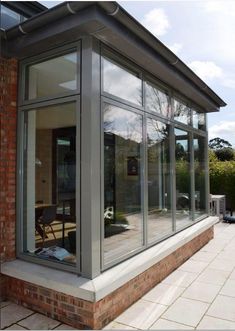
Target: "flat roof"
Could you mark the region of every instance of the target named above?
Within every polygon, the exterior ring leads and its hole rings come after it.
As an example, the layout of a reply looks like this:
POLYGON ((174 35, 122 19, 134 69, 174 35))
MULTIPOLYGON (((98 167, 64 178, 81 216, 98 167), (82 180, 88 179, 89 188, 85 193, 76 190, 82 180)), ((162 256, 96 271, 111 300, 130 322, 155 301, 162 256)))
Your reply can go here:
MULTIPOLYGON (((204 108, 206 112, 214 111, 218 111, 220 107, 226 106, 225 102, 179 58, 159 40, 154 36, 134 18, 122 7, 116 1, 106 2, 88 2, 90 1, 83 2, 77 1, 75 2, 65 2, 42 12, 34 16, 22 23, 5 31, 5 35, 6 43, 17 44, 12 41, 24 39, 16 46, 17 54, 19 54, 20 47, 27 47, 23 44, 30 39, 27 35, 37 34, 37 39, 39 34, 43 30, 44 39, 48 38, 44 30, 47 28, 47 33, 52 37, 53 26, 63 21, 64 29, 69 29, 65 25, 65 19, 72 27, 72 24, 83 24, 83 31, 93 35, 103 41, 119 49, 118 38, 115 39, 110 31, 115 30, 116 36, 123 28, 123 35, 126 39, 130 37, 130 43, 137 43, 141 41, 145 48, 145 52, 151 55, 152 59, 155 55, 155 61, 159 61, 158 70, 161 64, 166 70, 175 72, 174 80, 171 72, 165 82, 174 88, 178 86, 177 83, 182 82, 181 90, 186 91, 185 95, 204 108), (93 31, 91 25, 86 31, 84 19, 82 23, 81 14, 87 13, 87 9, 93 9, 93 17, 88 15, 86 19, 95 21, 93 31), (200 97, 194 99, 193 92, 186 88, 187 82, 191 87, 200 91, 200 97), (79 19, 73 23, 72 15, 77 15, 79 19), (125 31, 131 32, 132 36, 126 36, 125 31), (208 107, 206 102, 205 98, 208 98, 208 107)), ((155 65, 153 61, 149 60, 149 67, 151 63, 151 73, 155 65)), ((14 53, 14 46, 11 46, 9 51, 14 53)), ((29 56, 25 51, 24 56, 29 56)), ((141 64, 141 59, 138 64, 141 64)), ((161 74, 159 69, 160 76, 161 80, 161 74)))

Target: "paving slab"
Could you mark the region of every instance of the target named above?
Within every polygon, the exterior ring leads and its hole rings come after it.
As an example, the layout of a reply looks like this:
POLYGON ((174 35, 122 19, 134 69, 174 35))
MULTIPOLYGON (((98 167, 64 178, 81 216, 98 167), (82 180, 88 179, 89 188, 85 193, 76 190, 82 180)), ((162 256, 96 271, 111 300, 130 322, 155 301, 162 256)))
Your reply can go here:
POLYGON ((163 305, 170 305, 181 295, 184 290, 184 288, 160 283, 160 284, 156 286, 145 295, 142 299, 145 300, 153 302, 162 304, 163 305))
POLYGON ((114 321, 110 323, 103 329, 106 330, 110 330, 114 329, 121 330, 137 330, 139 329, 126 325, 125 325, 114 321))
POLYGON ((198 252, 191 257, 192 261, 193 260, 204 262, 208 262, 208 263, 212 261, 218 254, 219 253, 214 252, 200 251, 198 252))
POLYGON ((230 275, 229 278, 230 279, 235 280, 235 268, 230 275))
POLYGON ((147 329, 151 327, 151 326, 163 313, 166 310, 167 306, 147 301, 140 299, 139 301, 134 304, 118 317, 116 318, 116 322, 131 326, 132 327, 140 329, 147 329))
POLYGON ((30 310, 19 305, 15 304, 12 303, 12 304, 6 306, 2 308, 1 309, 1 327, 2 329, 17 323, 18 321, 23 319, 27 317, 32 314, 33 314, 33 311, 30 310))
POLYGON ((182 297, 197 300, 204 302, 210 303, 214 300, 216 296, 219 292, 221 288, 221 286, 220 285, 210 284, 196 281, 188 287, 182 295, 182 297))
POLYGON ((181 324, 171 321, 163 319, 159 319, 154 323, 150 329, 155 330, 192 330, 195 328, 181 324))
POLYGON ((177 269, 177 270, 172 273, 166 278, 162 281, 162 284, 168 284, 176 286, 184 287, 188 287, 198 276, 197 274, 177 269))
POLYGON ((22 327, 17 324, 14 324, 9 327, 4 330, 26 330, 26 329, 22 327))
POLYGON ((222 295, 228 296, 235 297, 235 280, 232 280, 228 279, 222 288, 220 292, 221 296, 222 295))
POLYGON ((230 321, 235 322, 235 298, 221 295, 218 295, 215 300, 210 307, 207 313, 207 315, 218 318, 223 319, 230 321))
POLYGON ((199 330, 228 330, 230 329, 235 330, 235 323, 230 321, 220 319, 209 316, 204 316, 197 328, 199 330))
POLYGON ((29 317, 17 323, 21 326, 31 330, 50 330, 60 325, 60 322, 38 313, 35 313, 29 317))
POLYGON ((0 308, 2 308, 8 305, 12 304, 12 302, 8 301, 1 301, 0 304, 0 308))
POLYGON ((162 316, 162 318, 173 321, 179 323, 194 327, 196 327, 199 322, 207 310, 209 306, 209 304, 202 302, 194 300, 183 298, 178 298, 167 310, 162 316))
POLYGON ((76 329, 72 327, 65 324, 61 324, 54 329, 55 330, 76 330, 76 329))
POLYGON ((187 261, 178 268, 180 270, 188 272, 195 273, 199 274, 200 273, 207 267, 209 263, 208 262, 196 261, 192 259, 190 259, 187 261))
POLYGON ((228 260, 223 259, 219 258, 217 258, 215 259, 211 262, 209 267, 213 269, 222 270, 232 272, 232 271, 234 268, 234 264, 232 263, 228 260))
POLYGON ((219 285, 223 285, 228 277, 229 277, 230 272, 229 271, 221 270, 210 268, 206 268, 197 279, 197 281, 203 282, 211 284, 219 285))

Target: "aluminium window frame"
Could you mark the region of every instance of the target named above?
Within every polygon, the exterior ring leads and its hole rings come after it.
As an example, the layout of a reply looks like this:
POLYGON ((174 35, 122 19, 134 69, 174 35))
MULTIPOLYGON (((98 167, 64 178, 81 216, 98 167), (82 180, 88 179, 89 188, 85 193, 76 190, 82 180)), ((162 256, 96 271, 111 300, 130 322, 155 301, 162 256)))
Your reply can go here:
MULTIPOLYGON (((205 131, 193 127, 193 109, 205 115, 205 121, 207 118, 206 113, 197 105, 188 98, 178 92, 148 72, 143 68, 141 68, 131 60, 121 54, 117 51, 106 45, 101 42, 101 50, 100 54, 101 58, 101 92, 101 147, 101 216, 101 271, 104 271, 133 256, 155 245, 193 225, 209 216, 209 201, 208 197, 209 191, 208 164, 205 170, 206 189, 206 213, 195 219, 195 203, 194 199, 195 185, 193 138, 194 133, 205 138, 205 144, 208 140, 207 123, 205 123, 205 131), (104 163, 103 142, 103 103, 113 104, 118 107, 137 112, 142 112, 143 116, 143 155, 144 159, 143 168, 144 176, 143 174, 144 183, 141 183, 142 194, 144 195, 143 200, 143 226, 143 238, 144 244, 141 249, 126 254, 106 264, 104 262, 104 252, 103 248, 104 232, 104 222, 103 218, 104 202, 104 172, 103 167, 104 163), (172 226, 173 230, 171 234, 166 235, 155 241, 148 242, 147 237, 148 191, 147 179, 148 177, 147 164, 147 131, 146 122, 148 117, 169 125, 170 131, 170 141, 175 142, 174 129, 178 128, 185 131, 189 134, 190 172, 190 186, 192 223, 176 230, 176 200, 175 145, 174 143, 170 144, 170 163, 171 180, 172 226), (126 65, 131 71, 140 72, 140 76, 142 80, 142 84, 143 108, 126 100, 103 91, 103 78, 102 57, 107 49, 111 59, 125 69, 126 65), (146 109, 146 82, 151 84, 168 95, 171 109, 171 117, 167 117, 155 112, 146 109), (189 124, 184 124, 174 119, 174 99, 184 104, 189 110, 189 124)), ((206 160, 208 160, 207 155, 207 147, 205 150, 206 160)))
POLYGON ((29 102, 24 100, 25 92, 27 87, 26 82, 26 67, 31 64, 43 62, 45 60, 51 58, 55 58, 63 54, 69 54, 71 50, 77 52, 77 61, 81 56, 81 41, 77 41, 77 42, 53 49, 38 56, 30 57, 21 61, 19 68, 19 83, 18 92, 19 100, 17 130, 17 154, 17 171, 16 178, 17 182, 16 207, 16 256, 21 259, 26 261, 60 270, 68 271, 73 273, 80 274, 81 272, 81 242, 80 231, 77 230, 81 228, 81 179, 80 181, 81 171, 80 165, 81 159, 81 132, 80 113, 81 115, 80 103, 81 99, 80 94, 80 84, 81 74, 80 59, 77 63, 76 71, 77 73, 77 88, 76 93, 63 93, 56 95, 40 98, 35 98, 29 102), (25 179, 27 178, 27 172, 24 167, 27 132, 25 122, 25 113, 34 110, 40 111, 42 108, 51 106, 67 104, 68 103, 75 103, 76 121, 76 205, 76 261, 75 265, 58 261, 47 260, 30 254, 24 251, 25 243, 25 233, 26 229, 24 219, 24 211, 26 203, 25 179))
POLYGON ((35 55, 24 59, 20 62, 20 82, 21 88, 19 92, 18 102, 19 106, 30 105, 41 102, 52 100, 69 96, 75 96, 80 93, 81 69, 81 42, 79 39, 78 41, 54 48, 51 50, 43 52, 39 55, 35 55), (77 55, 76 71, 77 75, 77 89, 70 91, 46 96, 38 97, 31 99, 26 98, 26 94, 28 85, 27 76, 27 69, 32 65, 45 62, 49 60, 52 60, 64 55, 70 54, 71 53, 76 53, 77 55))
MULTIPOLYGON (((144 188, 143 186, 146 181, 144 179, 146 174, 145 167, 146 161, 146 157, 144 152, 145 148, 144 147, 146 143, 143 130, 144 128, 144 121, 145 121, 143 112, 137 108, 132 107, 114 100, 106 96, 102 96, 101 99, 101 164, 104 164, 104 132, 103 127, 104 109, 105 105, 109 105, 126 110, 141 116, 142 118, 142 147, 140 152, 140 156, 142 161, 141 163, 143 167, 140 166, 140 176, 141 198, 141 208, 142 222, 141 227, 142 229, 141 234, 141 238, 142 244, 141 246, 115 259, 115 265, 123 261, 123 256, 125 260, 141 252, 147 248, 146 239, 145 216, 144 212, 145 210, 144 206, 145 202, 144 193, 144 188)), ((104 170, 102 170, 101 175, 101 208, 100 212, 101 218, 101 271, 102 271, 113 266, 113 259, 111 262, 105 263, 104 253, 104 191, 104 170)), ((104 169, 104 167, 101 168, 104 169)))

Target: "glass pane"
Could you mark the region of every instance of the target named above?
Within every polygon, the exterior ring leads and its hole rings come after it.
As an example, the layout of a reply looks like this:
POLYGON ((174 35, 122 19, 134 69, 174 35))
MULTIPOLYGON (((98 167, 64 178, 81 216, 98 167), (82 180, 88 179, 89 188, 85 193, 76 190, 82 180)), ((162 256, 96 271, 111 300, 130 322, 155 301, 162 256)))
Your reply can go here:
POLYGON ((27 180, 25 184, 25 193, 26 195, 24 212, 26 221, 25 225, 26 243, 25 250, 41 258, 64 262, 72 263, 76 263, 76 214, 75 210, 76 192, 76 115, 75 102, 70 104, 58 105, 29 111, 26 116, 27 130, 27 149, 25 153, 25 166, 27 180))
POLYGON ((148 119, 147 122, 147 131, 148 153, 148 241, 152 241, 160 239, 173 231, 172 220, 171 197, 171 188, 170 165, 170 140, 169 126, 159 121, 148 119))
POLYGON ((20 23, 20 14, 8 8, 1 4, 0 5, 0 10, 1 14, 0 21, 0 27, 4 29, 7 29, 16 25, 20 23))
POLYGON ((187 125, 190 125, 190 110, 185 104, 178 100, 174 99, 173 98, 174 110, 174 118, 175 120, 187 125))
POLYGON ((206 165, 205 153, 206 143, 206 139, 198 135, 194 135, 194 160, 195 182, 195 219, 201 215, 205 214, 206 212, 206 173, 205 175, 206 165))
POLYGON ((28 83, 26 99, 32 99, 60 94, 73 91, 77 89, 77 53, 74 52, 39 63, 28 66, 28 72, 27 77, 28 83))
POLYGON ((204 130, 206 130, 206 121, 205 114, 203 113, 198 113, 198 112, 194 110, 193 113, 193 127, 197 129, 204 130))
POLYGON ((146 106, 148 111, 153 111, 167 117, 171 117, 171 110, 169 96, 165 93, 153 85, 149 83, 145 84, 146 91, 145 89, 146 95, 146 106))
POLYGON ((104 206, 104 260, 106 264, 116 259, 124 256, 141 247, 143 243, 143 216, 141 204, 141 173, 142 161, 141 157, 142 153, 142 116, 136 114, 132 112, 116 107, 107 104, 104 109, 104 206))
POLYGON ((130 102, 134 103, 138 105, 142 105, 142 82, 138 75, 132 72, 125 68, 124 68, 110 60, 103 58, 103 90, 108 93, 112 94, 120 98, 125 99, 130 102))
POLYGON ((187 132, 179 129, 175 129, 175 137, 176 143, 175 147, 176 169, 176 229, 184 227, 187 225, 191 224, 192 219, 191 210, 191 189, 190 166, 190 161, 189 140, 189 136, 187 132))

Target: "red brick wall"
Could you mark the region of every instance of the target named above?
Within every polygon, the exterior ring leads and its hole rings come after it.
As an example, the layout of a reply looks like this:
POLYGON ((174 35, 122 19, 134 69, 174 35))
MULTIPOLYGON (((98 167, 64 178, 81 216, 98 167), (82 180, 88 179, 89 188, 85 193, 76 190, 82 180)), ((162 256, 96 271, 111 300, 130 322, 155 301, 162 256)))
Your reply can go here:
POLYGON ((16 184, 16 122, 17 82, 17 61, 13 59, 8 59, 0 58, 0 137, 0 262, 5 262, 3 261, 14 259, 15 255, 15 218, 16 210, 15 206, 16 184))
POLYGON ((141 274, 129 281, 125 284, 99 301, 94 303, 83 300, 52 290, 44 288, 40 286, 19 280, 11 277, 7 277, 7 296, 9 299, 55 319, 79 329, 100 329, 113 320, 131 305, 139 299, 152 288, 172 272, 209 241, 213 238, 213 226, 193 239, 159 262, 141 274))

